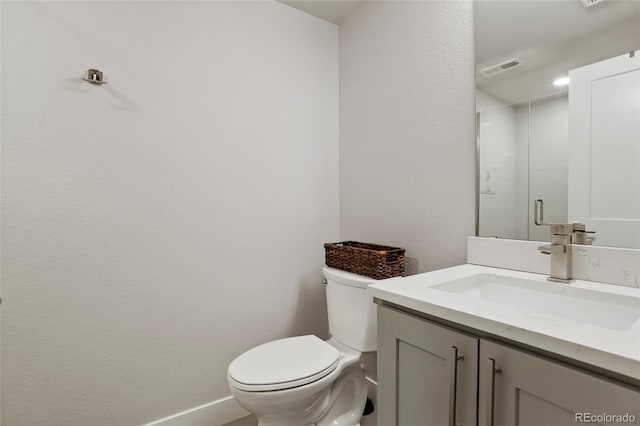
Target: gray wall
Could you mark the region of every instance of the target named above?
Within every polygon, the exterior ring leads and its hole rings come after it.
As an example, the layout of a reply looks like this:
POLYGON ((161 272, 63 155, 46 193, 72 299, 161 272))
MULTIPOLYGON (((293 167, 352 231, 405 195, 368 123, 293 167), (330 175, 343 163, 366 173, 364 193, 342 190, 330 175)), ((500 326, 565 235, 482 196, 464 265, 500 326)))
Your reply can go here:
POLYGON ((303 332, 327 336, 324 294, 320 285, 323 241, 353 238, 406 246, 412 272, 425 271, 465 262, 466 236, 474 233, 474 96, 472 2, 368 2, 340 27, 340 70, 337 27, 275 2, 188 2, 2 3, 2 203, 3 209, 2 416, 5 424, 123 425, 143 423, 227 396, 226 365, 239 353, 262 342, 303 332), (78 80, 83 70, 95 66, 103 68, 111 84, 97 88, 78 80))
POLYGON ((324 241, 338 239, 338 27, 276 2, 2 2, 2 421, 7 426, 137 425, 228 396, 226 366, 241 352, 268 340, 307 332, 327 337, 326 305, 321 279, 324 241), (79 78, 88 67, 102 68, 110 82, 104 87, 91 86, 79 78))
POLYGON ((475 94, 472 2, 423 1, 417 2, 372 1, 366 3, 340 26, 340 187, 341 237, 404 246, 410 259, 409 272, 421 272, 463 263, 466 259, 466 236, 474 235, 475 159, 475 94))

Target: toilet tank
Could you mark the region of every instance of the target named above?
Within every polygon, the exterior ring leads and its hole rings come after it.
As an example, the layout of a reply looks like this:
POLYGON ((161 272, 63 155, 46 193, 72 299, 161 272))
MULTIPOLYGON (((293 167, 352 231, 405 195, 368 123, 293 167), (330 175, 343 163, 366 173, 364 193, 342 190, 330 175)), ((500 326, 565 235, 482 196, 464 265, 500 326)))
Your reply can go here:
POLYGON ((341 343, 355 350, 362 352, 377 351, 377 315, 376 306, 373 302, 372 297, 367 291, 367 286, 377 281, 375 279, 324 266, 323 271, 326 282, 326 291, 329 328, 332 337, 341 343))

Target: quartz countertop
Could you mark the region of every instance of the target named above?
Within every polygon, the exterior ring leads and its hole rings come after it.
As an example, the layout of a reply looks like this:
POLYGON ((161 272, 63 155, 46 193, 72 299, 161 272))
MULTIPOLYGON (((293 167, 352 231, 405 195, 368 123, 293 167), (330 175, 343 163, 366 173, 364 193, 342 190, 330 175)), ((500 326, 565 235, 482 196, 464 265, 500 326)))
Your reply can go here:
MULTIPOLYGON (((534 311, 527 308, 527 300, 515 300, 499 303, 491 303, 439 289, 435 286, 480 274, 490 274, 516 279, 533 281, 542 285, 548 282, 545 275, 476 265, 467 264, 412 276, 383 280, 369 286, 368 291, 375 298, 494 336, 513 342, 518 343, 601 369, 629 378, 640 384, 640 319, 613 327, 605 327, 589 321, 579 321, 534 311)), ((553 284, 561 292, 564 286, 604 293, 603 298, 609 295, 631 296, 631 310, 640 309, 640 289, 586 281, 577 280, 569 284, 553 284)), ((582 316, 590 314, 582 312, 582 316)))

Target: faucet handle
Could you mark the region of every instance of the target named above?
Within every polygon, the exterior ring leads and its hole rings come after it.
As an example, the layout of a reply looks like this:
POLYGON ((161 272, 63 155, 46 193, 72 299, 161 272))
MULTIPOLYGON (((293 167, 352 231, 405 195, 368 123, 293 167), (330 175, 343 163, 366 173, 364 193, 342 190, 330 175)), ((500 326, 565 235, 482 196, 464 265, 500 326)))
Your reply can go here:
POLYGON ((595 231, 594 231, 577 230, 573 232, 572 237, 572 244, 589 245, 593 244, 592 243, 595 239, 595 237, 588 237, 587 234, 595 234, 595 231))
POLYGON ((574 224, 549 224, 552 236, 553 235, 557 235, 566 236, 570 235, 575 232, 574 224))
POLYGON ((585 224, 580 222, 572 222, 573 231, 576 232, 587 232, 585 224))
POLYGON ((586 245, 590 245, 595 239, 595 237, 588 237, 587 234, 595 234, 595 231, 587 231, 585 223, 574 222, 570 225, 572 225, 573 229, 571 233, 571 243, 573 244, 586 245))

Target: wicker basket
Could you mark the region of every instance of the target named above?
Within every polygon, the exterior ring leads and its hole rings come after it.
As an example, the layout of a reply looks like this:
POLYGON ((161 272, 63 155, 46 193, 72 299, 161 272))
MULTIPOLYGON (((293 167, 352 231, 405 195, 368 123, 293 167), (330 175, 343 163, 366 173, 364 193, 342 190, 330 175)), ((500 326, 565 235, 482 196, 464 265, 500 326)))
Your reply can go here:
POLYGON ((325 243, 325 258, 327 266, 361 275, 367 276, 376 279, 384 279, 399 276, 404 272, 404 256, 405 250, 402 248, 351 241, 346 241, 335 243, 325 243))

